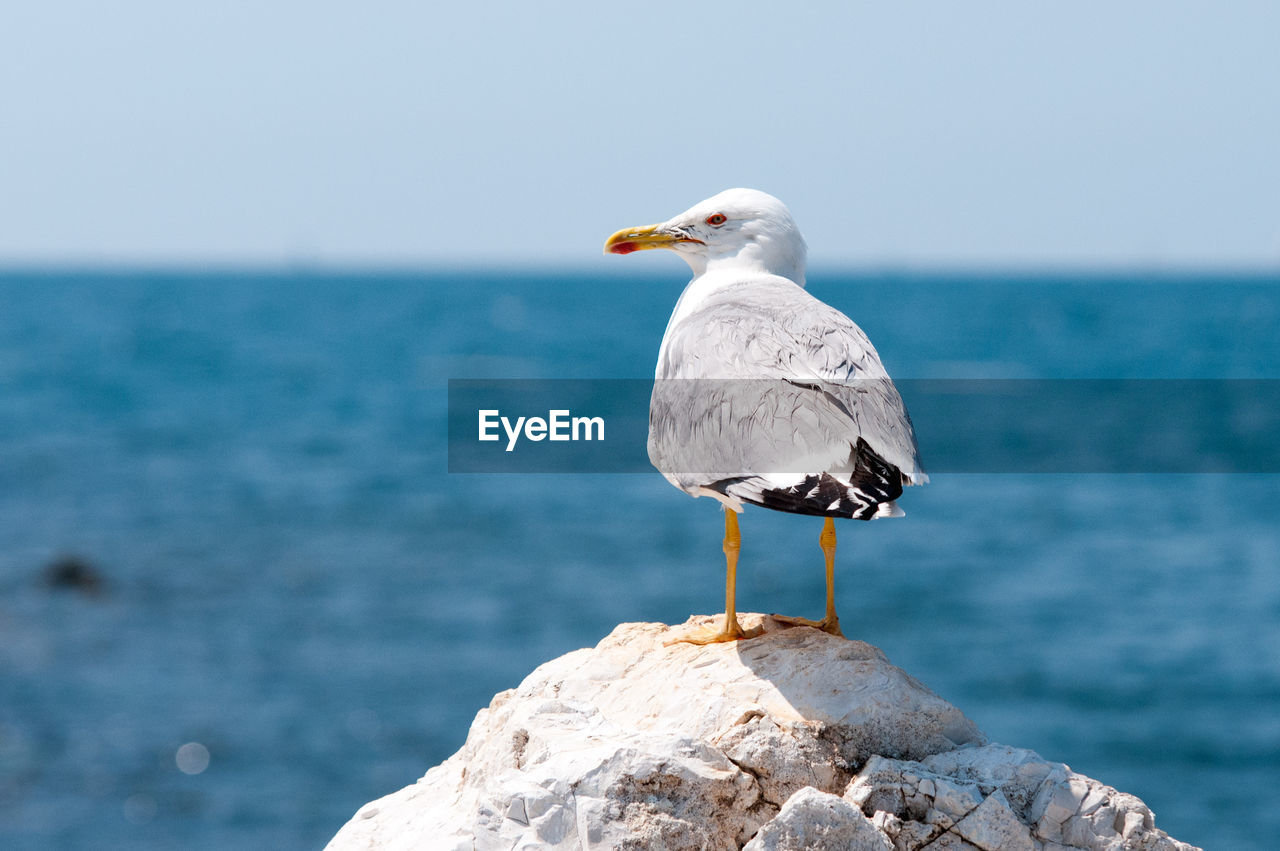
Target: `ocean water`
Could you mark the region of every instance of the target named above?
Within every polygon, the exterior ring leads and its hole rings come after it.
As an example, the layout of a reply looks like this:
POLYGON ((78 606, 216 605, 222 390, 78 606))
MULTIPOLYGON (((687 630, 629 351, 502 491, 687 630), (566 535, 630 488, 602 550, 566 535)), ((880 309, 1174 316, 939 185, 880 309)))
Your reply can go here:
MULTIPOLYGON (((448 475, 445 389, 448 378, 645 378, 684 272, 656 262, 626 273, 12 272, 0 274, 0 848, 318 848, 366 801, 406 785, 461 746, 473 713, 544 660, 597 641, 621 621, 677 621, 722 607, 721 522, 716 504, 683 496, 657 475, 448 475), (50 564, 75 557, 101 577, 96 590, 51 583, 50 564)), ((996 742, 1025 746, 1144 799, 1173 836, 1211 848, 1268 848, 1280 821, 1280 475, 943 474, 904 496, 905 520, 841 526, 837 589, 842 624, 965 711, 996 742)), ((809 288, 863 325, 894 376, 921 378, 1280 378, 1280 277, 1148 274, 1056 276, 844 273, 816 270, 809 288)), ((744 518, 739 608, 819 615, 823 592, 818 520, 749 509, 744 518)))

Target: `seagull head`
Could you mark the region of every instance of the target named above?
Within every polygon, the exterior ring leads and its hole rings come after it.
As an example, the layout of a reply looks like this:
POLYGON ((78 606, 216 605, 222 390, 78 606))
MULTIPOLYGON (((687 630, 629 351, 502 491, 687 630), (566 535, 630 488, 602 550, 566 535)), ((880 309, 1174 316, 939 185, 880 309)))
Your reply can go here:
POLYGON ((604 253, 627 254, 641 249, 670 248, 686 260, 696 276, 723 270, 745 270, 782 276, 804 286, 806 245, 787 207, 775 197, 757 190, 738 188, 724 191, 659 224, 618 230, 605 242, 604 253))

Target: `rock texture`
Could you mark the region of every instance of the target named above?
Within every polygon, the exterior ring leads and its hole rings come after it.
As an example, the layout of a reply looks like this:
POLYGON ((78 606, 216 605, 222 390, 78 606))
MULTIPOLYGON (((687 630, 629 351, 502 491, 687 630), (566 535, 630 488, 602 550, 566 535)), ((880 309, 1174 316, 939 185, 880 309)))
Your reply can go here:
POLYGON ((666 643, 681 632, 661 624, 622 624, 595 648, 579 650, 540 666, 516 689, 501 693, 477 715, 463 748, 415 784, 362 807, 327 847, 332 851, 360 849, 748 849, 754 851, 820 849, 983 849, 1191 851, 1154 827, 1152 814, 1141 802, 1028 751, 988 744, 976 725, 866 643, 839 639, 806 627, 783 629, 764 615, 741 615, 743 624, 764 623, 765 635, 747 641, 701 647, 666 643))

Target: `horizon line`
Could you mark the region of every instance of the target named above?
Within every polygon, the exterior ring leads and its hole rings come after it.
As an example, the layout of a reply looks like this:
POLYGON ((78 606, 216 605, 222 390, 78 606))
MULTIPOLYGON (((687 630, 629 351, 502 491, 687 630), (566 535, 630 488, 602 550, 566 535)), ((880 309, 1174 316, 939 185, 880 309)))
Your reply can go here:
MULTIPOLYGON (((522 265, 514 262, 435 261, 389 262, 301 260, 260 261, 246 260, 125 261, 0 261, 0 276, 94 274, 107 276, 202 275, 214 274, 278 276, 308 274, 333 276, 361 275, 521 274, 536 277, 558 274, 595 274, 610 277, 651 277, 665 273, 660 268, 635 266, 606 268, 584 262, 558 263, 537 261, 522 265)), ((1256 278, 1280 277, 1280 262, 1273 264, 1179 264, 1155 261, 1118 263, 1028 262, 981 263, 965 262, 934 262, 818 263, 807 268, 807 278, 835 275, 921 277, 925 276, 1066 277, 1152 276, 1162 278, 1201 277, 1256 278)))

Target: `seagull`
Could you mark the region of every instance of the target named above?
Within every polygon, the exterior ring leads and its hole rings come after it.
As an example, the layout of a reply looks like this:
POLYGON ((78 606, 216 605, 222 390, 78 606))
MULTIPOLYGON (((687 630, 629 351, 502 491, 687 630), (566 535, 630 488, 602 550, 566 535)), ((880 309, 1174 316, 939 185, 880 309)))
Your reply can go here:
POLYGON ((735 604, 736 570, 742 541, 737 517, 747 504, 826 519, 818 540, 826 565, 826 612, 823 620, 773 616, 785 626, 811 626, 842 637, 834 601, 835 518, 871 519, 904 515, 896 503, 905 487, 927 483, 909 414, 869 338, 852 320, 805 291, 806 245, 787 207, 779 199, 758 190, 738 188, 722 192, 659 224, 618 230, 604 243, 606 255, 660 248, 672 250, 686 261, 694 273, 671 314, 659 351, 651 400, 648 451, 651 462, 672 484, 694 497, 709 496, 722 504, 725 513, 726 605, 723 626, 699 631, 677 640, 694 644, 729 642, 761 634, 761 626, 746 632, 738 621, 735 604))

